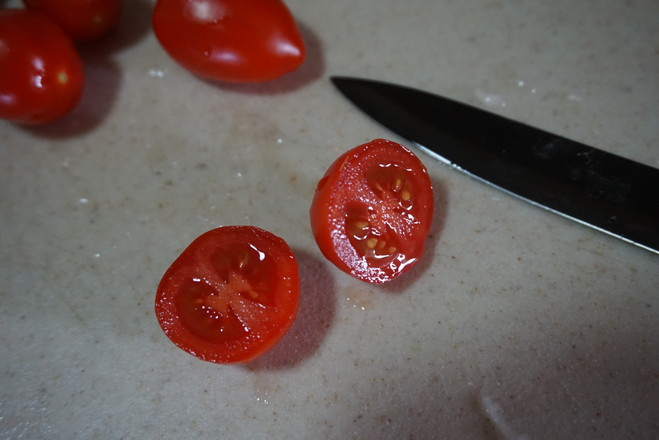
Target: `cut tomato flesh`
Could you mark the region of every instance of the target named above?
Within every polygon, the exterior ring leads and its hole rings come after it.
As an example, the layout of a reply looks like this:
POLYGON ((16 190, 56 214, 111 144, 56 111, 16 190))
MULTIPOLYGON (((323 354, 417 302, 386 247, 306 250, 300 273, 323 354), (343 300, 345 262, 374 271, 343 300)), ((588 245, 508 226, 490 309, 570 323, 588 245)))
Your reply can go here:
POLYGON ((415 155, 401 145, 385 140, 375 140, 347 152, 334 162, 318 185, 311 210, 311 222, 315 238, 323 254, 341 269, 363 280, 376 283, 388 281, 409 270, 423 253, 424 243, 432 221, 433 201, 432 187, 425 168, 415 155))
POLYGON ((176 345, 202 359, 217 362, 242 362, 250 360, 263 353, 278 341, 291 325, 296 312, 299 293, 299 277, 294 256, 284 241, 265 231, 251 227, 226 227, 210 231, 193 242, 169 268, 160 284, 156 298, 156 314, 164 331, 176 345))

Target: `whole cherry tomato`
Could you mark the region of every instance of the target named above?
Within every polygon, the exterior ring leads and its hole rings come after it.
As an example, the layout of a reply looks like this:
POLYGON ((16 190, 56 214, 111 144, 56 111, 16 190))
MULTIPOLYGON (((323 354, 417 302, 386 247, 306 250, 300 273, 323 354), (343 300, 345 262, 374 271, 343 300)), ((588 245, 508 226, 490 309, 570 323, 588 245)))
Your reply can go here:
POLYGON ((82 62, 71 40, 60 28, 44 15, 32 11, 9 9, 0 11, 0 118, 26 124, 38 124, 52 121, 64 115, 77 104, 82 94, 84 78, 82 62))
POLYGON ((226 226, 206 232, 191 243, 166 271, 158 287, 155 302, 155 313, 164 332, 175 345, 202 360, 220 363, 237 363, 250 361, 264 353, 277 343, 290 327, 296 315, 299 296, 299 278, 297 262, 289 246, 280 238, 267 231, 252 226, 226 226))
POLYGON ((311 227, 318 246, 324 255, 341 270, 359 279, 373 283, 383 283, 398 277, 416 264, 423 253, 425 240, 430 230, 434 205, 432 185, 425 167, 413 153, 399 144, 380 138, 346 152, 333 163, 318 184, 311 206, 311 227))
POLYGON ((154 32, 163 47, 178 63, 199 76, 215 80, 230 82, 259 82, 277 78, 298 68, 305 58, 305 46, 292 14, 281 0, 157 0, 152 19, 154 32))
POLYGON ((88 41, 96 39, 106 34, 116 26, 119 18, 121 6, 121 0, 22 0, 28 9, 40 12, 52 19, 75 41, 88 41))

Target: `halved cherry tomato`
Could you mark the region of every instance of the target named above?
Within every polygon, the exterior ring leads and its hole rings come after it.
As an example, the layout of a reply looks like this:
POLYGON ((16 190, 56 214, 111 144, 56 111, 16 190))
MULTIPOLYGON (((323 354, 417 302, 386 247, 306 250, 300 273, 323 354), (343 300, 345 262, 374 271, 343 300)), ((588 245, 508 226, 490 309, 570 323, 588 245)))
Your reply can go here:
POLYGON ((305 49, 303 41, 294 19, 287 7, 281 0, 158 0, 152 16, 153 29, 162 46, 178 63, 199 76, 215 80, 231 82, 259 82, 277 78, 298 68, 305 58, 305 49))
POLYGON ((52 19, 75 41, 88 41, 96 39, 106 34, 115 27, 119 19, 121 4, 121 0, 22 0, 28 9, 40 12, 52 19))
POLYGON ((83 64, 70 38, 54 23, 44 15, 32 11, 9 9, 0 11, 0 118, 26 124, 36 124, 49 122, 63 116, 77 104, 82 94, 84 78, 83 64))
POLYGON ((377 139, 353 149, 340 156, 330 167, 317 186, 311 207, 311 227, 318 246, 324 255, 341 270, 359 279, 373 283, 387 282, 403 274, 416 264, 423 253, 425 240, 430 230, 433 212, 433 192, 431 182, 425 167, 413 153, 399 144, 381 139, 377 139))
POLYGON ((202 360, 219 363, 237 363, 250 361, 264 353, 277 343, 293 323, 297 311, 299 295, 299 278, 297 262, 289 246, 280 238, 267 231, 252 226, 226 226, 206 232, 191 243, 166 271, 158 287, 155 302, 155 313, 164 332, 175 345, 202 360))

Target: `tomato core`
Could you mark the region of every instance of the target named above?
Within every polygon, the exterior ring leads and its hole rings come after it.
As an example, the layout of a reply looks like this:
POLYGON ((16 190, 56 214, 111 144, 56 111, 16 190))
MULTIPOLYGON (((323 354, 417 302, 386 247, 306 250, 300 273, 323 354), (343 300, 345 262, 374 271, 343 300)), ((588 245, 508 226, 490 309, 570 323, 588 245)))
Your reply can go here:
POLYGON ((272 291, 277 289, 278 282, 277 273, 273 262, 268 259, 264 253, 251 244, 232 244, 219 249, 209 257, 217 278, 212 279, 192 278, 186 281, 176 302, 176 306, 181 318, 182 324, 199 337, 210 342, 244 337, 249 331, 249 325, 239 319, 234 309, 236 301, 250 302, 257 307, 274 306, 272 291))

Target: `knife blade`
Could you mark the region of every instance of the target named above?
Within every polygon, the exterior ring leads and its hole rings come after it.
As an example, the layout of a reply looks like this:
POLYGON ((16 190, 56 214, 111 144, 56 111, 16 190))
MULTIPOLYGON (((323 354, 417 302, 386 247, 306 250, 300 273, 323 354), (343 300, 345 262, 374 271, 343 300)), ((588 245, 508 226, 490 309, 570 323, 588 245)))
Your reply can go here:
POLYGON ((413 88, 368 79, 334 76, 330 78, 341 93, 360 109, 382 125, 442 162, 479 180, 535 205, 638 246, 652 252, 659 253, 659 170, 645 165, 498 115, 466 104, 413 88))

